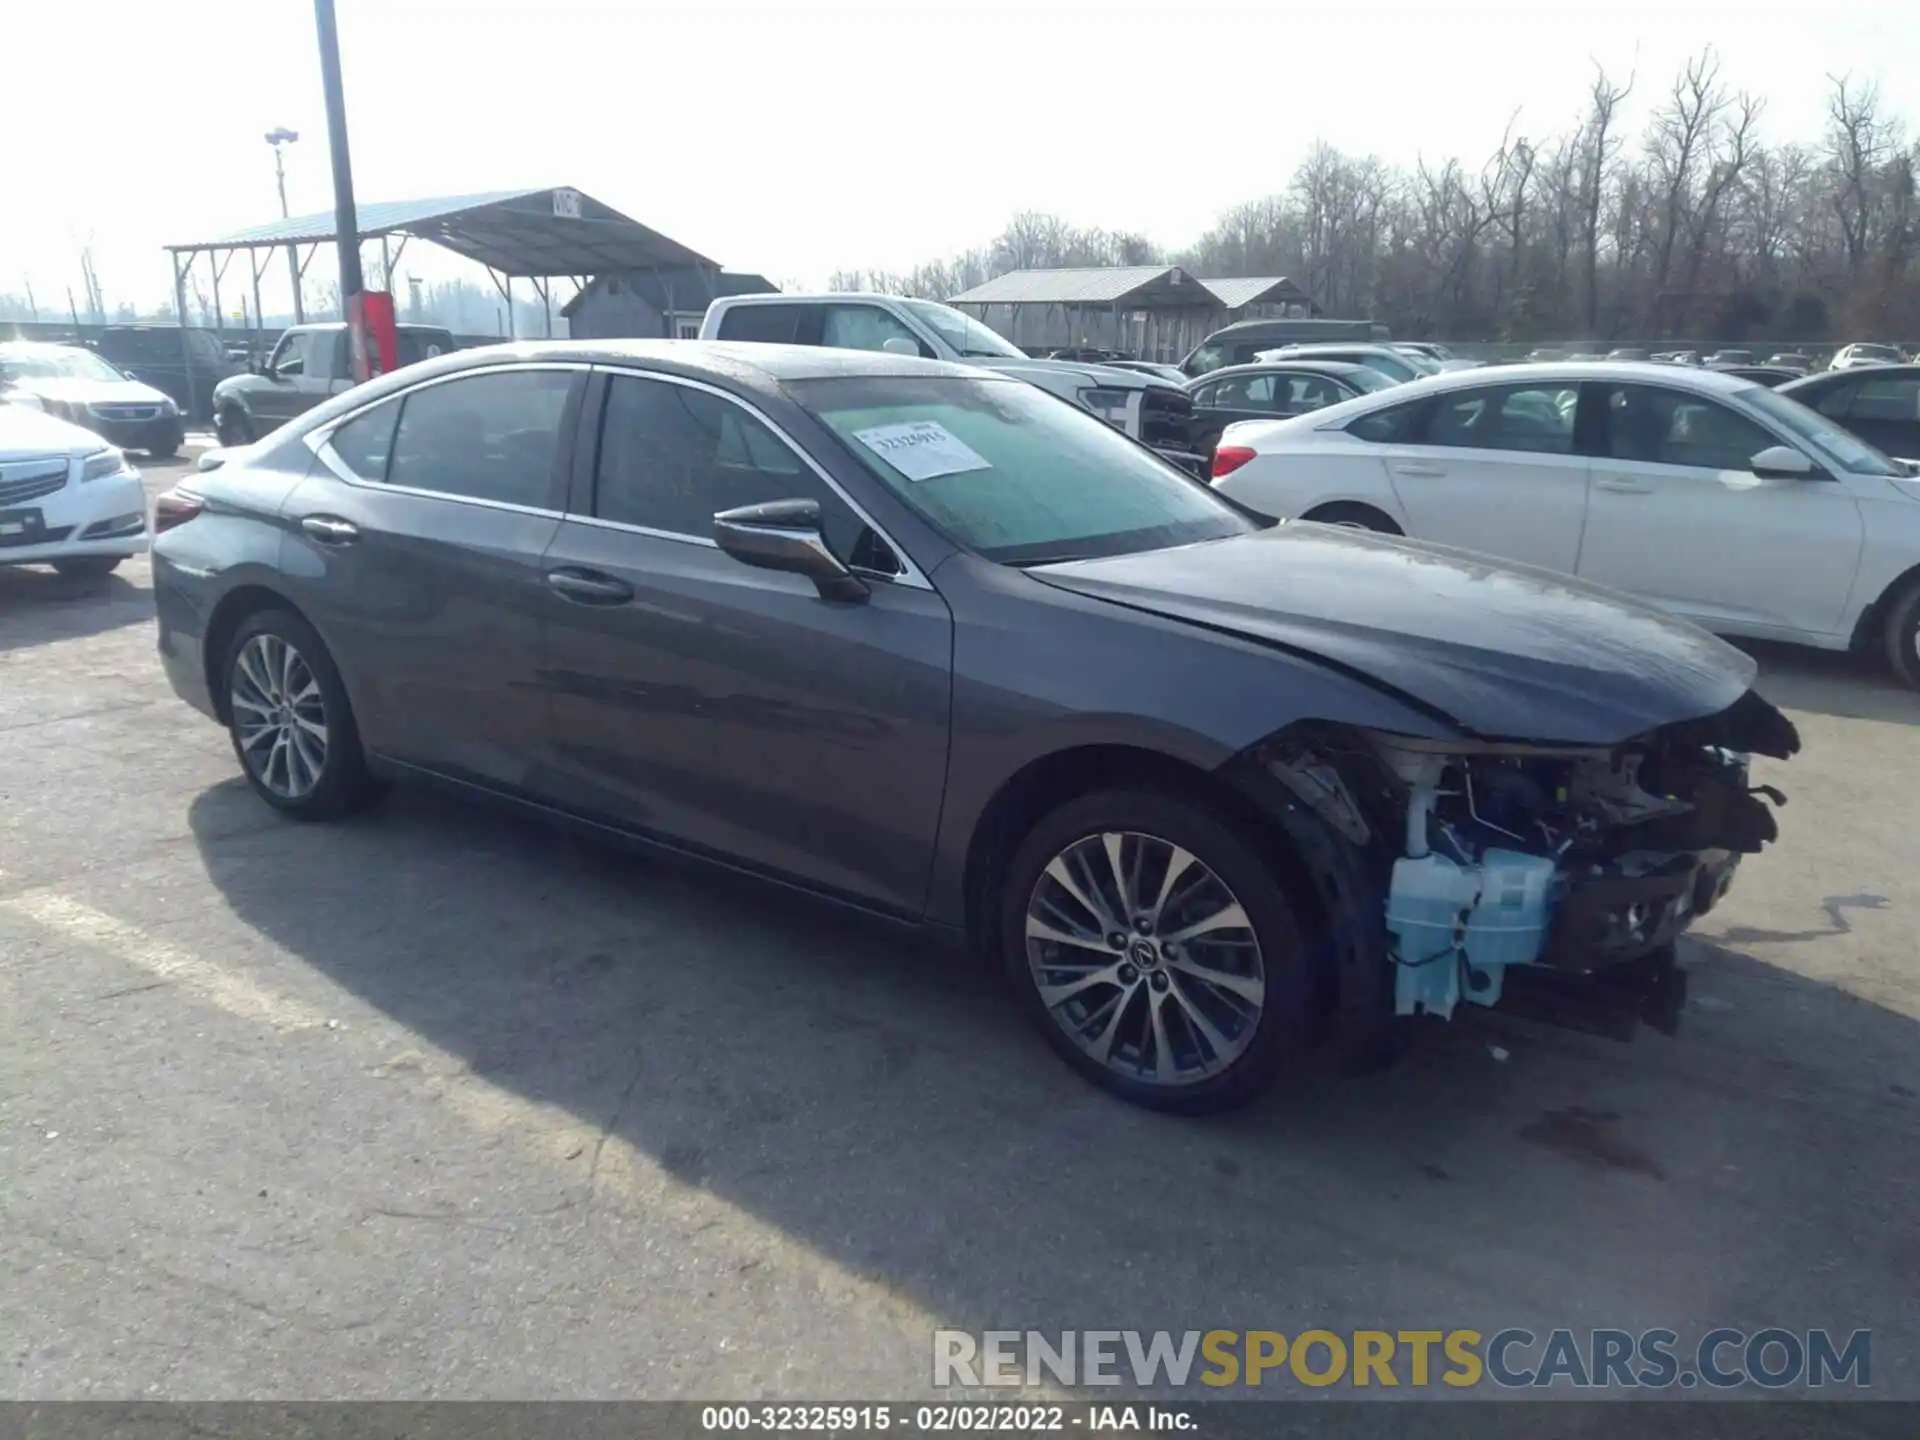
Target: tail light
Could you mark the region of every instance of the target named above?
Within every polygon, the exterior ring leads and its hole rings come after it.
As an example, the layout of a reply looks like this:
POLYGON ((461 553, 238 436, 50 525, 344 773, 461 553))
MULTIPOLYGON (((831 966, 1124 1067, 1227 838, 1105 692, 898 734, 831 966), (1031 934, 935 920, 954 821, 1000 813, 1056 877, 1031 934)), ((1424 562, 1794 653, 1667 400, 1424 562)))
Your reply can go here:
POLYGON ((153 532, 157 535, 182 525, 199 515, 205 509, 205 501, 185 489, 175 488, 159 493, 154 502, 153 532))
POLYGON ((1211 477, 1216 480, 1230 474, 1248 462, 1255 458, 1256 450, 1245 446, 1230 445, 1217 447, 1213 454, 1211 466, 1211 477))

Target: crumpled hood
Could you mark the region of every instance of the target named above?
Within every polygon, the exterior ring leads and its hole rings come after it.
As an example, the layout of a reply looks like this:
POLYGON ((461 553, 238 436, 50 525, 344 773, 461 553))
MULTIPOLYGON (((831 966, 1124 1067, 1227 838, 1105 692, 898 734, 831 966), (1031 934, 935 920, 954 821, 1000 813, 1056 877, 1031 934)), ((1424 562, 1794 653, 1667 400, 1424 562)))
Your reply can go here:
POLYGON ((1169 549, 1031 568, 1033 578, 1074 592, 1247 637, 1344 667, 1435 710, 1479 737, 1565 744, 1615 744, 1669 723, 1719 714, 1742 697, 1758 673, 1754 660, 1702 630, 1619 594, 1534 567, 1499 562, 1452 548, 1311 524, 1283 524, 1253 535, 1169 549))

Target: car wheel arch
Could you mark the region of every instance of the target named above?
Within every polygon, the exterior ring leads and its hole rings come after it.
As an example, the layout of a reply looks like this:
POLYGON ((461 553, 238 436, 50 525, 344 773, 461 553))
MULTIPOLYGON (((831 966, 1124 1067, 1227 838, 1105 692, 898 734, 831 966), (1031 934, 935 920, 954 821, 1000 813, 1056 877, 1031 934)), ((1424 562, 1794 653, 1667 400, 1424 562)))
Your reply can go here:
POLYGON ((1406 532, 1400 519, 1374 503, 1356 500, 1337 500, 1317 504, 1298 517, 1303 521, 1368 529, 1391 535, 1404 536, 1406 532))
POLYGON ((220 672, 235 634, 250 617, 265 610, 282 610, 292 614, 318 632, 311 619, 293 601, 277 590, 264 585, 245 583, 228 590, 215 604, 209 616, 203 642, 203 667, 210 696, 218 718, 223 725, 230 723, 224 677, 220 672))
POLYGON ((1862 609, 1853 629, 1850 648, 1856 651, 1872 650, 1883 642, 1885 627, 1890 613, 1908 593, 1920 587, 1920 563, 1916 563, 1903 571, 1882 588, 1879 594, 1862 609))

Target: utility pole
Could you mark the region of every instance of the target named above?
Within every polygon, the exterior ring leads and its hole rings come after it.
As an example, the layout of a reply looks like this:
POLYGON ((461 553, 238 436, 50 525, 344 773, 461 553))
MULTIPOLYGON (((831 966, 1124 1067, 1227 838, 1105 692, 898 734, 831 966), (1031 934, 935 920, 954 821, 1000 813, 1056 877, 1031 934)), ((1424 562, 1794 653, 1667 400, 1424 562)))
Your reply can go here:
POLYGON ((347 125, 333 0, 314 0, 332 167, 340 287, 343 312, 349 324, 355 380, 368 379, 369 371, 366 335, 361 321, 360 298, 365 290, 360 262, 356 212, 352 184, 347 125))
MULTIPOLYGON (((266 142, 272 147, 275 159, 277 187, 283 220, 290 218, 285 185, 283 146, 298 141, 299 133, 285 127, 278 127, 264 135, 266 142)), ((287 250, 295 323, 304 323, 304 313, 297 245, 289 243, 287 250)))

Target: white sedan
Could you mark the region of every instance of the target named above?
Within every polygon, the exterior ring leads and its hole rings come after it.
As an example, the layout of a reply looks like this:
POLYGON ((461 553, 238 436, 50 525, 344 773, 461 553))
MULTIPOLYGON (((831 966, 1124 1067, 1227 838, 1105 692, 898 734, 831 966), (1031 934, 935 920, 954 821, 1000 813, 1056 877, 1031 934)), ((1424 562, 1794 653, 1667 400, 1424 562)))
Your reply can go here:
POLYGON ((1782 640, 1830 649, 1882 647, 1905 683, 1920 687, 1920 481, 1904 466, 1775 391, 1720 373, 1655 364, 1603 362, 1490 367, 1432 377, 1286 420, 1242 422, 1224 430, 1214 457, 1215 486, 1239 503, 1278 518, 1323 521, 1425 539, 1566 572, 1625 591, 1722 634, 1782 640))
POLYGON ((0 565, 49 564, 65 575, 104 576, 127 557, 146 551, 148 543, 147 505, 140 475, 127 462, 121 451, 106 444, 97 434, 19 402, 0 400, 0 565))

